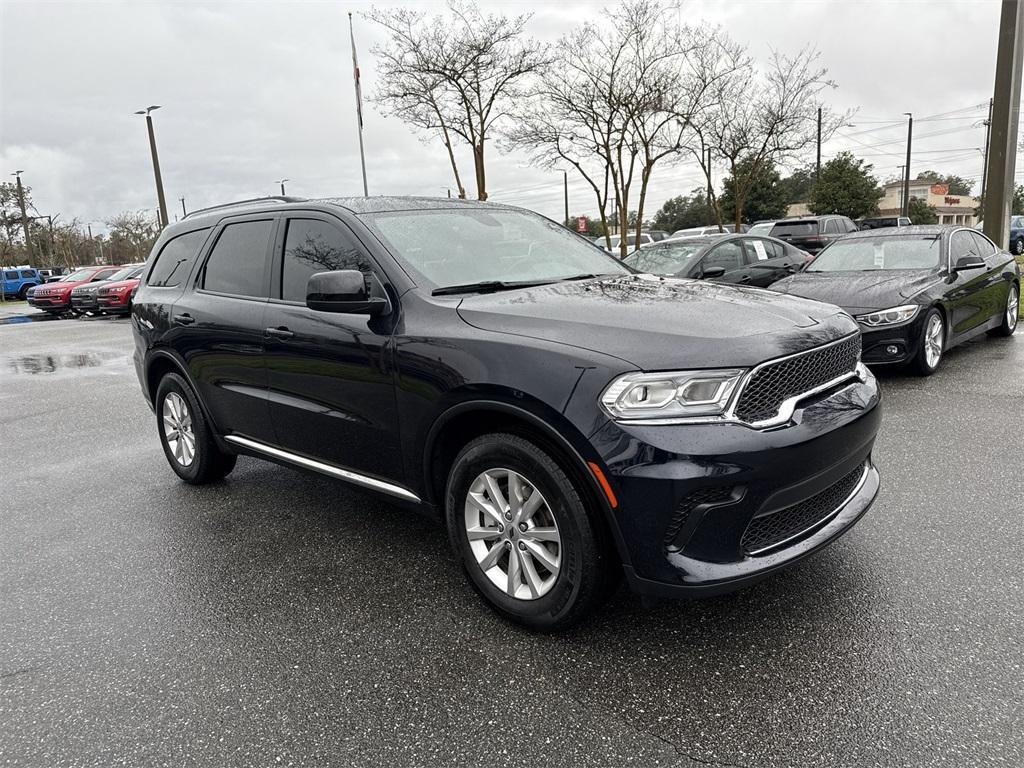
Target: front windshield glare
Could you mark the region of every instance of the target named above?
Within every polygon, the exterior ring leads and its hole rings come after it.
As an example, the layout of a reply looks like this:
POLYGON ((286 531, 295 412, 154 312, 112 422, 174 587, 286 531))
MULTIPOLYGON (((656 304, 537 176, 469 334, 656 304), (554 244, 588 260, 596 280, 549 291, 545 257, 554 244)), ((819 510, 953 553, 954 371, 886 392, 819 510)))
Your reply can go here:
POLYGON ((837 241, 825 249, 807 266, 806 271, 813 272, 919 269, 937 268, 940 264, 941 241, 938 236, 897 236, 893 237, 860 238, 837 241))
POLYGON ((703 244, 674 244, 654 246, 631 254, 624 260, 628 265, 642 272, 657 274, 676 274, 682 271, 703 246, 703 244))
POLYGON ((406 211, 371 214, 363 217, 395 254, 436 288, 495 281, 506 283, 555 281, 581 275, 625 274, 630 271, 611 255, 561 226, 536 215, 520 211, 472 209, 443 209, 426 211, 406 211))

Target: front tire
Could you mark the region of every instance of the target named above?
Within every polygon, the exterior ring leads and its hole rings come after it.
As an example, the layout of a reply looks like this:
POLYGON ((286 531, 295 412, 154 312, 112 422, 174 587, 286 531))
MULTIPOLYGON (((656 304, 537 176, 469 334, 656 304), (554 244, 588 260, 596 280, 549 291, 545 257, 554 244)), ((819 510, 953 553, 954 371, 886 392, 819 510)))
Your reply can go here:
POLYGON ((926 313, 916 355, 911 364, 911 369, 920 376, 930 376, 936 371, 941 362, 945 346, 946 334, 945 322, 941 311, 937 308, 933 307, 926 313))
POLYGON ((177 475, 187 483, 197 485, 209 483, 222 479, 233 470, 237 459, 236 455, 222 452, 217 446, 213 438, 212 431, 191 388, 183 377, 175 373, 168 373, 161 380, 157 390, 155 406, 159 436, 168 462, 177 475))
POLYGON ((1024 237, 1018 237, 1013 243, 1012 250, 1015 255, 1024 255, 1024 237))
POLYGON ((454 461, 447 481, 445 513, 449 537, 472 583, 491 608, 507 619, 539 631, 558 631, 579 622, 605 600, 617 582, 619 570, 601 520, 587 510, 584 494, 554 458, 534 443, 519 436, 499 433, 476 438, 463 448, 454 461))

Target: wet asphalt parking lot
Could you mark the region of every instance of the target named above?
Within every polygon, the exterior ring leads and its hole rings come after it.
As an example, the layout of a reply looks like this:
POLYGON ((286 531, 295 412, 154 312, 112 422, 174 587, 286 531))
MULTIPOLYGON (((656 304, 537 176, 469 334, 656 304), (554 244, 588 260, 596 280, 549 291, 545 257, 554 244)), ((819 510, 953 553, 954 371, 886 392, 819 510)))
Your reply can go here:
POLYGON ((980 340, 952 352, 931 380, 884 374, 885 416, 875 455, 884 487, 873 509, 843 541, 789 571, 731 597, 645 606, 623 589, 594 621, 562 636, 535 636, 502 622, 482 605, 455 566, 444 533, 432 523, 339 483, 243 457, 227 482, 203 488, 186 487, 167 467, 130 362, 130 326, 126 320, 85 319, 0 326, 0 766, 408 766, 431 765, 656 766, 1019 766, 1024 764, 1024 450, 1024 338, 980 340))

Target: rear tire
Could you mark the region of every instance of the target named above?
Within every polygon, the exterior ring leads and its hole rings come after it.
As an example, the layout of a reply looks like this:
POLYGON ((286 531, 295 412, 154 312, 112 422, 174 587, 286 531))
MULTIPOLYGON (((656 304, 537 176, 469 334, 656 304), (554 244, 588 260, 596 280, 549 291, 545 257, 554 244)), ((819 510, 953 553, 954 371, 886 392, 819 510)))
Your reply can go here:
POLYGON ((993 336, 1008 337, 1013 335, 1016 329, 1018 322, 1020 307, 1020 287, 1015 283, 1011 283, 1008 292, 1007 303, 1004 311, 1001 325, 989 331, 989 334, 993 336))
POLYGON ((445 512, 450 540, 471 582, 490 607, 505 618, 538 631, 551 632, 567 628, 588 616, 609 596, 619 580, 620 568, 599 512, 587 510, 584 494, 554 458, 535 444, 519 436, 499 433, 478 437, 463 448, 454 461, 447 482, 445 512))
POLYGON ((938 308, 932 307, 925 315, 924 321, 916 355, 910 365, 910 369, 919 376, 930 376, 938 369, 944 353, 946 338, 946 325, 942 313, 938 308))
POLYGON ((184 378, 176 373, 167 373, 160 381, 155 400, 158 431, 167 461, 178 476, 189 484, 200 485, 223 479, 232 471, 237 460, 237 455, 222 452, 214 441, 212 431, 191 388, 184 378))
POLYGON ((1018 237, 1013 243, 1012 250, 1015 255, 1024 255, 1024 238, 1018 237))

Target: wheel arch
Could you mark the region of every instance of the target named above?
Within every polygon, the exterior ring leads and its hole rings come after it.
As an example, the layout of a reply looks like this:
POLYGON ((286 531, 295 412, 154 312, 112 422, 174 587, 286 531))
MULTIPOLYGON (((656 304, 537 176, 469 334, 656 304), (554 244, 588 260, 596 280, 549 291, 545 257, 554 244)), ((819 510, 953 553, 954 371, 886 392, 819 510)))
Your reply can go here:
POLYGON ((177 373, 186 381, 202 410, 202 414, 210 426, 215 440, 221 449, 230 452, 235 452, 225 444, 206 404, 201 396, 193 378, 189 372, 186 364, 170 351, 161 349, 157 349, 150 352, 147 356, 145 368, 146 395, 152 405, 156 409, 156 393, 162 378, 169 373, 177 373))
POLYGON ((576 443, 586 443, 585 439, 565 417, 550 409, 542 416, 528 408, 498 399, 463 401, 447 409, 435 421, 428 432, 424 445, 422 467, 426 500, 436 507, 443 519, 445 487, 451 466, 460 449, 476 437, 497 432, 506 432, 531 440, 557 460, 583 494, 590 507, 600 510, 598 522, 613 541, 621 561, 629 564, 628 553, 620 534, 610 502, 588 465, 589 461, 600 461, 596 454, 591 456, 584 445, 574 444, 559 428, 576 438, 576 443))

